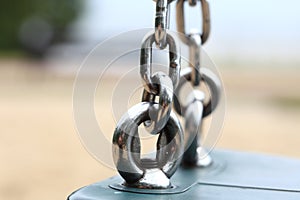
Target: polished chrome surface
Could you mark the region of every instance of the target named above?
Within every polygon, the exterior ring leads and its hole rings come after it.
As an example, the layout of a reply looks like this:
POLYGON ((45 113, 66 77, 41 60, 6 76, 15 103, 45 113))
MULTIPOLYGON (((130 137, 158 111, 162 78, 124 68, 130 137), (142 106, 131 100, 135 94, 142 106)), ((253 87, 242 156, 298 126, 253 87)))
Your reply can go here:
POLYGON ((161 172, 163 171, 157 168, 153 168, 155 169, 146 169, 144 175, 138 182, 131 184, 124 184, 125 186, 133 188, 146 189, 167 189, 171 187, 171 183, 169 178, 167 177, 165 173, 161 172))
MULTIPOLYGON (((177 13, 176 12, 177 31, 182 34, 179 34, 179 35, 182 41, 187 44, 189 45, 191 40, 189 36, 190 34, 186 32, 185 27, 185 21, 184 4, 185 0, 178 0, 177 3, 176 9, 177 13)), ((202 36, 201 37, 202 44, 204 44, 207 40, 209 36, 210 32, 210 16, 209 5, 207 1, 208 0, 198 0, 201 2, 202 22, 202 33, 198 33, 202 36)), ((192 4, 193 5, 195 1, 193 0, 189 0, 190 4, 192 4)))
MULTIPOLYGON (((147 180, 149 170, 150 170, 153 175, 153 170, 150 169, 157 169, 161 171, 169 178, 174 174, 180 163, 183 150, 183 134, 181 126, 175 114, 171 112, 168 122, 159 135, 157 143, 156 159, 141 159, 140 149, 141 149, 138 131, 138 126, 142 123, 150 119, 149 115, 149 111, 152 106, 157 106, 157 104, 143 102, 131 108, 120 120, 115 130, 113 138, 113 158, 116 166, 120 174, 126 182, 126 185, 133 187, 144 187, 147 182, 147 189, 148 188, 164 188, 170 187, 170 184, 166 187, 165 182, 160 183, 158 179, 154 184, 152 180, 148 182, 147 180)), ((161 172, 157 172, 156 176, 160 176, 161 172)))
POLYGON ((169 12, 169 4, 167 0, 157 0, 156 3, 156 7, 155 26, 155 42, 158 48, 163 49, 167 46, 167 30, 169 27, 169 17, 170 19, 169 12))
POLYGON ((197 163, 196 162, 195 166, 200 167, 206 167, 210 166, 213 162, 213 160, 209 153, 204 147, 198 146, 197 151, 197 158, 198 156, 197 163))
POLYGON ((299 172, 300 166, 300 160, 288 158, 267 155, 216 149, 210 154, 214 160, 213 164, 206 168, 196 168, 192 169, 180 168, 174 175, 171 180, 174 187, 167 189, 160 190, 150 189, 152 190, 127 187, 122 184, 123 179, 118 176, 112 177, 103 181, 81 188, 70 195, 67 200, 154 200, 221 200, 264 200, 268 199, 277 200, 296 200, 300 199, 300 176, 299 172))
MULTIPOLYGON (((181 73, 181 78, 178 86, 175 91, 174 103, 174 107, 178 114, 184 116, 186 141, 185 146, 185 153, 183 159, 183 165, 198 166, 204 167, 211 164, 212 160, 208 154, 202 155, 206 150, 200 147, 200 141, 202 128, 201 123, 203 118, 209 115, 217 106, 220 98, 221 86, 220 82, 216 76, 206 69, 201 69, 200 63, 201 57, 201 45, 207 41, 210 33, 210 20, 209 5, 206 0, 199 0, 201 2, 202 24, 202 32, 196 29, 191 29, 190 33, 187 33, 185 29, 185 18, 184 5, 186 0, 178 0, 176 8, 177 12, 177 29, 179 33, 179 36, 183 42, 189 46, 189 68, 185 72, 181 73), (204 103, 204 96, 203 92, 194 89, 185 106, 179 101, 179 94, 182 87, 187 81, 191 82, 192 86, 195 87, 199 86, 202 80, 208 85, 211 95, 210 99, 208 103, 204 103)), ((198 0, 188 0, 190 6, 196 6, 198 0)))
POLYGON ((173 95, 173 88, 172 81, 165 73, 161 72, 158 72, 154 74, 152 78, 153 84, 157 85, 159 89, 159 91, 158 95, 154 95, 150 93, 146 90, 144 90, 142 98, 143 103, 144 102, 150 102, 154 103, 155 101, 155 97, 158 96, 159 98, 159 102, 158 107, 156 106, 151 106, 149 110, 149 114, 150 120, 145 123, 147 131, 152 134, 157 134, 163 129, 167 122, 169 118, 172 107, 173 95))
POLYGON ((207 154, 204 149, 200 147, 201 134, 202 130, 203 103, 205 98, 205 94, 201 91, 195 90, 188 95, 187 100, 187 108, 184 115, 185 123, 185 127, 184 131, 185 135, 185 150, 182 162, 184 165, 191 166, 206 167, 211 164, 212 160, 207 154))
POLYGON ((189 55, 190 63, 190 67, 192 68, 191 77, 191 82, 193 85, 194 86, 199 86, 200 82, 201 82, 200 65, 201 47, 201 36, 198 34, 192 34, 190 37, 189 55))
MULTIPOLYGON (((210 99, 208 103, 204 103, 203 113, 203 117, 205 117, 212 113, 217 106, 221 96, 221 83, 217 76, 211 71, 209 69, 205 68, 201 68, 200 70, 201 78, 202 81, 207 84, 211 95, 210 99)), ((173 106, 175 110, 178 114, 183 116, 185 114, 187 107, 183 105, 182 104, 179 99, 180 99, 180 92, 182 88, 185 83, 191 81, 192 68, 186 68, 182 70, 181 71, 181 77, 177 88, 175 89, 173 101, 174 102, 174 106, 173 106)))
MULTIPOLYGON (((155 40, 155 35, 151 31, 144 39, 142 43, 142 45, 140 57, 140 74, 142 78, 143 82, 145 88, 149 93, 156 94, 158 93, 158 89, 152 82, 152 46, 155 40)), ((178 84, 180 72, 180 50, 174 37, 167 33, 167 38, 166 36, 167 43, 169 47, 169 76, 171 79, 173 83, 173 88, 176 88, 178 84)))
POLYGON ((198 159, 197 153, 197 149, 199 145, 199 132, 201 132, 202 122, 203 106, 203 102, 205 98, 205 96, 203 92, 194 90, 188 95, 187 100, 187 107, 184 115, 185 123, 184 127, 185 139, 185 150, 182 162, 186 165, 195 165, 198 159))

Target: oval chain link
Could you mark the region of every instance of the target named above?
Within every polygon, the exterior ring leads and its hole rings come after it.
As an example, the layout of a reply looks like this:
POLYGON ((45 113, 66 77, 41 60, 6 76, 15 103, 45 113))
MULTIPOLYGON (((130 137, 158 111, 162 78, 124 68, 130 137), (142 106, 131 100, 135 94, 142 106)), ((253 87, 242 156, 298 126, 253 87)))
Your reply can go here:
MULTIPOLYGON (((140 56, 140 73, 143 83, 145 90, 146 90, 150 93, 154 94, 158 94, 158 89, 152 81, 152 46, 155 40, 155 36, 151 31, 144 39, 142 43, 141 53, 140 56)), ((176 88, 178 84, 180 73, 180 56, 179 54, 180 50, 178 45, 174 38, 168 32, 167 35, 166 40, 169 47, 169 76, 171 79, 173 84, 173 88, 176 88)))
MULTIPOLYGON (((204 117, 205 117, 211 114, 217 106, 220 99, 221 91, 221 83, 217 76, 212 72, 206 68, 202 68, 200 71, 202 79, 202 81, 206 83, 208 85, 208 89, 210 90, 211 97, 208 103, 204 103, 203 116, 204 117)), ((182 116, 184 116, 187 106, 182 105, 182 104, 179 99, 180 95, 180 91, 182 90, 183 85, 191 80, 192 69, 190 68, 185 68, 185 69, 181 71, 181 76, 180 81, 177 88, 175 89, 173 101, 174 103, 174 108, 177 113, 182 116)))
MULTIPOLYGON (((179 0, 177 1, 176 10, 176 14, 177 30, 180 34, 181 32, 180 36, 181 40, 188 45, 190 44, 190 37, 188 37, 192 34, 186 32, 185 27, 185 21, 184 4, 185 0, 179 0)), ((208 0, 197 0, 201 2, 202 22, 202 33, 198 33, 201 37, 202 44, 204 44, 207 40, 210 34, 210 14, 209 5, 207 1, 208 0)), ((193 5, 193 0, 188 1, 193 5)))
POLYGON ((169 4, 167 0, 157 0, 156 4, 156 8, 155 27, 155 42, 157 47, 161 49, 164 49, 167 45, 167 30, 169 27, 169 21, 170 15, 169 8, 169 4))

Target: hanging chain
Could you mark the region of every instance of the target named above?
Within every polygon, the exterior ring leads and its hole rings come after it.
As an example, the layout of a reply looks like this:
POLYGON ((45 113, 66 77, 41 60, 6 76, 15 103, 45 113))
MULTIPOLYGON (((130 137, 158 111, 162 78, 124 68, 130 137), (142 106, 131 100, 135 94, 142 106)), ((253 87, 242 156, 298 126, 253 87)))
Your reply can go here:
POLYGON ((156 4, 156 8, 155 27, 155 42, 158 48, 163 49, 167 46, 167 30, 169 27, 169 20, 170 16, 169 7, 170 7, 168 1, 166 0, 157 0, 156 4))
MULTIPOLYGON (((210 31, 210 24, 209 7, 206 0, 200 0, 202 9, 202 18, 203 24, 201 33, 197 32, 185 33, 184 4, 185 0, 178 0, 176 9, 177 11, 177 26, 179 34, 179 38, 190 48, 190 67, 182 70, 180 66, 181 59, 179 45, 174 36, 169 33, 170 5, 174 0, 155 0, 156 4, 155 21, 155 25, 154 30, 147 34, 143 39, 140 53, 140 74, 144 89, 142 96, 142 102, 131 108, 121 119, 118 123, 113 136, 113 159, 120 174, 124 179, 127 186, 146 189, 165 189, 171 187, 170 178, 175 172, 181 163, 196 166, 208 166, 211 162, 210 156, 204 160, 200 160, 199 155, 200 144, 198 141, 202 124, 202 119, 210 114, 217 106, 220 96, 220 81, 212 72, 205 68, 200 68, 200 64, 201 46, 207 41, 210 31), (156 154, 155 158, 141 158, 141 145, 138 128, 143 123, 149 133, 155 135, 159 135, 156 146, 156 154), (152 73, 152 59, 153 43, 160 50, 165 49, 168 45, 169 59, 168 74, 161 72, 152 73), (200 82, 206 83, 210 91, 211 97, 208 103, 204 102, 205 96, 204 92, 194 89, 187 97, 188 106, 184 106, 179 98, 180 93, 183 87, 189 81, 193 87, 199 86, 200 82), (177 117, 172 110, 172 104, 175 111, 185 119, 185 129, 183 134, 181 125, 177 117), (183 135, 186 137, 184 144, 183 135), (156 102, 157 97, 159 98, 159 102, 156 102)), ((196 6, 199 0, 189 0, 189 6, 196 6)))
MULTIPOLYGON (((176 12, 177 31, 180 33, 179 36, 182 41, 189 46, 190 52, 190 56, 189 61, 190 59, 191 67, 193 68, 192 77, 192 82, 194 86, 198 86, 200 84, 201 78, 200 69, 200 65, 201 45, 202 45, 206 42, 209 36, 210 32, 210 18, 209 5, 207 1, 205 0, 200 0, 201 4, 202 20, 202 33, 196 29, 192 29, 190 33, 187 33, 185 29, 185 23, 184 0, 178 0, 177 3, 176 9, 177 13, 176 12)), ((191 0, 189 1, 190 5, 194 6, 197 4, 197 0, 191 0)))
POLYGON ((201 3, 202 23, 202 34, 201 32, 197 33, 187 33, 185 29, 185 19, 184 4, 185 0, 178 0, 177 2, 176 9, 176 13, 177 31, 183 35, 179 35, 183 42, 189 45, 191 41, 189 36, 194 34, 198 34, 201 38, 202 44, 204 44, 207 40, 210 34, 210 23, 211 25, 210 18, 210 14, 209 5, 207 1, 207 0, 189 0, 189 2, 191 6, 195 6, 197 2, 198 1, 202 2, 201 3))
POLYGON ((169 14, 168 15, 169 3, 172 1, 162 0, 156 0, 155 32, 152 31, 143 38, 140 54, 140 75, 143 83, 144 89, 142 97, 142 102, 131 108, 126 115, 121 118, 114 133, 113 142, 114 161, 120 174, 125 180, 125 184, 131 187, 159 189, 171 188, 170 178, 176 171, 181 162, 181 156, 184 150, 183 133, 181 125, 177 117, 172 111, 173 97, 174 91, 177 87, 180 77, 180 56, 179 45, 173 36, 167 31, 169 14), (138 126, 144 123, 148 132, 155 135, 159 135, 158 140, 156 145, 157 149, 155 158, 145 158, 141 159, 140 150, 140 140, 138 132, 138 126), (159 49, 165 49, 168 45, 169 59, 169 73, 157 72, 152 75, 152 51, 154 42, 159 49), (159 98, 159 103, 155 102, 157 95, 159 98))
POLYGON ((217 106, 220 98, 221 88, 221 84, 219 80, 212 72, 205 68, 201 68, 201 47, 208 39, 210 32, 210 16, 209 5, 206 0, 189 0, 189 6, 196 6, 198 1, 201 1, 202 24, 202 31, 198 31, 195 29, 191 29, 190 33, 187 33, 185 29, 185 19, 184 6, 185 0, 178 0, 176 7, 177 31, 180 33, 179 36, 183 43, 189 46, 189 54, 190 68, 188 68, 184 71, 182 71, 179 86, 175 89, 174 107, 178 114, 183 116, 185 120, 185 127, 184 131, 186 143, 186 148, 183 157, 183 165, 206 167, 212 163, 212 159, 206 153, 205 149, 200 146, 200 141, 202 130, 202 119, 210 115, 217 106), (179 97, 182 86, 188 81, 190 82, 192 87, 197 87, 202 82, 206 83, 210 91, 211 97, 207 104, 204 102, 205 94, 201 91, 195 88, 188 96, 187 101, 187 106, 183 106, 178 97, 179 97))

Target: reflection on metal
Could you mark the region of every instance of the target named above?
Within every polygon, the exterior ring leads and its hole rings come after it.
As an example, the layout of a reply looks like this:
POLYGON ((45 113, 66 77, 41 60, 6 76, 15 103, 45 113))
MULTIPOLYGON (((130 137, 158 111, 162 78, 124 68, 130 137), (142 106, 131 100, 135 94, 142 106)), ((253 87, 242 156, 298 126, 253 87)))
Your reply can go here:
MULTIPOLYGON (((211 98, 210 98, 209 102, 204 104, 203 114, 203 118, 211 114, 217 106, 220 99, 221 91, 221 83, 217 76, 212 72, 209 69, 203 68, 200 70, 201 78, 202 76, 202 81, 206 83, 207 84, 210 91, 211 98)), ((185 83, 191 80, 191 75, 192 69, 190 68, 186 68, 182 70, 181 71, 181 78, 177 87, 174 93, 174 108, 176 112, 180 115, 184 115, 184 114, 186 110, 186 106, 182 105, 179 100, 180 94, 180 92, 182 88, 185 83)))
MULTIPOLYGON (((210 15, 208 2, 205 0, 200 0, 201 4, 202 22, 202 32, 196 29, 191 29, 189 34, 186 31, 184 6, 185 0, 178 0, 176 8, 177 14, 177 30, 181 39, 189 48, 189 69, 181 73, 181 78, 178 86, 175 91, 174 103, 174 107, 178 114, 184 116, 185 128, 185 151, 182 164, 195 167, 207 167, 212 163, 212 159, 201 145, 200 141, 202 134, 202 119, 207 116, 210 115, 217 106, 220 98, 221 88, 220 82, 214 74, 206 69, 201 67, 201 45, 207 41, 210 33, 210 15), (182 89, 182 87, 188 80, 194 88, 195 87, 199 86, 201 82, 205 82, 208 85, 211 92, 208 104, 204 104, 204 93, 199 90, 194 89, 194 91, 189 95, 186 106, 183 106, 179 99, 179 94, 182 89)), ((196 6, 198 0, 189 0, 189 6, 196 6)))
MULTIPOLYGON (((205 0, 201 1, 203 17, 203 31, 202 35, 197 34, 189 35, 185 34, 183 6, 183 1, 177 2, 177 19, 179 32, 184 34, 182 40, 187 39, 187 43, 190 47, 191 70, 185 72, 180 75, 180 53, 177 40, 167 32, 169 24, 168 17, 169 3, 172 1, 162 0, 156 0, 155 27, 155 31, 147 34, 142 42, 140 57, 140 74, 144 87, 142 101, 146 103, 139 104, 130 109, 128 113, 120 120, 114 133, 113 142, 113 153, 114 161, 119 172, 125 181, 124 185, 128 187, 155 189, 166 189, 172 187, 169 179, 175 172, 181 160, 181 156, 184 150, 186 150, 183 156, 183 164, 187 164, 191 166, 209 166, 212 160, 207 155, 205 160, 201 160, 201 148, 198 142, 201 126, 202 118, 210 114, 216 107, 219 100, 220 86, 219 80, 210 71, 202 76, 200 66, 200 56, 201 44, 206 41, 210 31, 208 5, 205 0), (197 95, 192 97, 188 107, 184 107, 184 113, 179 113, 185 116, 185 133, 187 137, 185 144, 183 145, 183 136, 180 123, 174 114, 171 113, 171 105, 173 102, 173 93, 178 94, 186 80, 191 81, 193 86, 198 86, 202 80, 208 84, 213 94, 210 99, 209 103, 204 105, 204 93, 202 98, 198 91, 197 95), (141 159, 140 150, 140 139, 138 133, 138 126, 143 122, 150 134, 159 134, 157 145, 156 159, 141 159), (161 72, 152 75, 152 47, 155 42, 159 49, 164 49, 168 44, 169 50, 169 76, 161 72), (157 95, 159 98, 159 104, 154 103, 157 95)), ((175 95, 175 108, 178 114, 182 104, 175 95)), ((196 5, 196 1, 188 1, 192 5, 196 5)))
POLYGON ((169 7, 170 7, 168 1, 166 0, 157 0, 156 3, 156 8, 155 27, 155 42, 158 48, 163 49, 167 46, 167 30, 169 27, 169 20, 170 16, 169 7))
POLYGON ((160 190, 151 190, 125 187, 122 183, 122 179, 117 176, 95 184, 80 189, 69 196, 68 200, 128 200, 126 199, 136 200, 141 199, 146 200, 161 199, 159 200, 180 199, 189 199, 194 200, 198 199, 205 200, 218 200, 222 199, 226 200, 239 199, 245 200, 249 199, 266 200, 264 199, 281 200, 292 200, 300 199, 300 176, 299 172, 300 166, 300 160, 290 159, 265 155, 219 150, 215 150, 211 155, 215 162, 206 168, 181 168, 176 172, 172 178, 173 187, 168 189, 160 190))
POLYGON ((166 125, 160 133, 157 143, 156 159, 141 159, 140 150, 140 139, 138 133, 138 126, 142 123, 150 119, 149 116, 149 110, 152 106, 156 106, 158 105, 144 102, 136 105, 129 110, 127 114, 122 117, 115 130, 113 138, 113 158, 120 175, 125 179, 125 185, 131 187, 157 189, 167 188, 171 187, 169 179, 175 172, 180 164, 183 147, 183 135, 181 126, 176 116, 172 112, 169 118, 166 125))
MULTIPOLYGON (((235 199, 300 199, 300 161, 246 153, 223 151, 215 151, 210 156, 200 144, 203 118, 211 114, 217 107, 221 94, 221 82, 214 73, 200 66, 201 45, 207 41, 210 31, 210 25, 209 6, 206 0, 200 0, 202 9, 202 33, 193 32, 189 33, 185 32, 184 0, 177 0, 177 24, 178 32, 183 33, 180 37, 190 48, 190 67, 180 72, 180 56, 179 47, 174 37, 167 32, 168 26, 168 13, 170 0, 156 0, 156 8, 155 31, 146 36, 142 43, 140 62, 140 73, 144 87, 142 102, 131 108, 119 121, 113 135, 113 160, 121 177, 117 176, 101 182, 82 188, 71 195, 68 200, 92 200, 129 199, 134 200, 141 199, 145 200, 156 199, 164 200, 175 199, 228 200, 235 199), (143 122, 151 134, 158 134, 155 156, 145 158, 141 158, 141 143, 138 128, 143 122), (169 45, 169 75, 159 72, 152 74, 152 47, 154 43, 162 50, 169 45), (179 97, 185 82, 190 82, 194 89, 186 98, 188 104, 184 105, 179 97), (210 92, 208 104, 204 102, 206 94, 195 88, 202 82, 208 86, 210 92), (173 99, 175 112, 184 117, 185 128, 183 133, 180 122, 172 110, 173 99), (156 97, 160 99, 156 104, 156 97)), ((197 0, 189 0, 189 5, 193 6, 197 5, 197 0)))
POLYGON ((211 157, 207 153, 204 148, 200 147, 200 141, 202 124, 203 108, 203 102, 205 98, 204 92, 193 90, 187 98, 187 104, 188 106, 184 115, 185 123, 184 135, 185 137, 185 147, 186 147, 182 161, 184 165, 192 166, 205 167, 209 166, 212 162, 211 157))
MULTIPOLYGON (((150 34, 146 36, 142 43, 142 45, 140 57, 140 75, 141 75, 144 86, 147 91, 153 94, 157 94, 158 92, 158 88, 153 84, 151 79, 152 77, 152 46, 154 42, 155 37, 153 33, 150 33, 150 34)), ((177 86, 179 80, 180 70, 180 50, 178 45, 174 37, 169 34, 167 34, 167 43, 169 47, 169 76, 171 79, 173 83, 174 90, 177 86)))
POLYGON ((201 81, 200 66, 201 47, 201 38, 199 34, 192 34, 190 37, 189 53, 189 57, 190 67, 192 68, 191 77, 191 83, 194 85, 192 86, 197 86, 199 85, 201 81))
MULTIPOLYGON (((177 30, 179 33, 183 33, 179 35, 179 36, 183 42, 189 45, 190 44, 190 40, 189 35, 191 35, 191 34, 186 32, 185 27, 185 21, 184 4, 185 0, 179 0, 177 1, 176 12, 177 10, 176 14, 177 30)), ((202 33, 197 33, 201 35, 201 39, 203 45, 207 40, 210 34, 210 14, 209 5, 207 1, 208 0, 198 0, 201 2, 202 22, 202 33)), ((195 1, 193 0, 189 0, 190 4, 194 4, 195 1)))
POLYGON ((144 123, 148 132, 155 135, 159 133, 165 126, 169 118, 172 107, 173 95, 173 87, 171 79, 165 74, 161 72, 157 72, 157 73, 153 75, 152 80, 154 85, 155 85, 159 88, 159 92, 158 95, 156 95, 149 93, 145 88, 142 97, 142 102, 150 102, 154 103, 156 98, 154 97, 159 96, 159 109, 155 106, 151 106, 149 112, 149 116, 151 120, 147 121, 144 123))

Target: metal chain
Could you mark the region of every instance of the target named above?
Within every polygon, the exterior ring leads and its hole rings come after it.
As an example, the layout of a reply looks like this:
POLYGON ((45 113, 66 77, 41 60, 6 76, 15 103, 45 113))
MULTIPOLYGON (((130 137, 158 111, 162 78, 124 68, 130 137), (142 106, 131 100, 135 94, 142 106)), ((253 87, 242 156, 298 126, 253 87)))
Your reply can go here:
POLYGON ((169 21, 170 15, 169 8, 169 4, 167 0, 157 0, 156 4, 156 8, 155 27, 155 42, 158 48, 163 49, 167 46, 167 31, 166 31, 169 27, 169 21))
MULTIPOLYGON (((140 54, 140 74, 144 89, 142 97, 142 102, 131 108, 121 119, 118 123, 113 136, 113 155, 114 161, 119 172, 125 181, 124 185, 132 187, 147 189, 165 189, 171 187, 170 178, 175 172, 181 163, 196 166, 208 166, 211 162, 210 156, 204 160, 200 160, 198 150, 201 148, 198 141, 202 124, 202 119, 210 114, 217 106, 220 96, 220 90, 221 84, 217 77, 210 71, 204 68, 200 68, 200 63, 201 45, 205 43, 210 33, 210 26, 209 7, 206 0, 200 0, 202 9, 202 18, 203 24, 201 33, 192 32, 187 34, 185 31, 184 14, 184 0, 177 0, 177 25, 179 36, 183 42, 189 46, 190 50, 190 67, 180 71, 180 55, 179 44, 174 37, 168 32, 169 24, 170 4, 175 0, 153 0, 156 2, 155 21, 154 31, 152 31, 145 36, 142 42, 140 54), (155 158, 141 158, 141 146, 138 128, 143 123, 150 134, 159 135, 156 147, 156 154, 155 158), (162 50, 168 46, 169 58, 169 73, 159 72, 152 74, 152 53, 154 42, 158 49, 162 50), (187 97, 188 105, 184 106, 178 97, 185 83, 191 82, 193 87, 198 86, 202 81, 208 85, 211 95, 209 103, 204 103, 205 95, 202 91, 195 89, 187 97), (183 133, 180 122, 172 110, 172 104, 176 112, 185 118, 185 145, 183 138, 183 133), (156 102, 156 97, 159 97, 159 102, 156 102)), ((199 0, 189 0, 189 6, 196 6, 199 0)))
MULTIPOLYGON (((151 31, 150 34, 146 36, 142 43, 140 58, 140 73, 144 87, 145 91, 143 97, 142 101, 154 102, 149 98, 144 97, 150 97, 151 94, 154 97, 159 94, 159 87, 162 87, 162 84, 166 84, 169 78, 172 84, 172 89, 169 85, 169 87, 165 89, 171 91, 171 96, 168 101, 169 103, 163 102, 160 104, 161 106, 159 110, 156 110, 155 114, 151 115, 151 122, 144 123, 146 126, 148 131, 153 134, 157 134, 166 125, 168 118, 170 114, 170 108, 166 113, 165 109, 170 102, 171 104, 173 99, 173 89, 177 87, 179 81, 180 71, 180 60, 179 49, 174 38, 168 33, 166 33, 166 41, 169 47, 169 76, 168 76, 162 72, 160 73, 161 77, 164 76, 166 77, 164 82, 158 84, 153 82, 153 78, 156 78, 152 74, 152 46, 154 42, 155 35, 151 31)), ((161 100, 165 99, 164 95, 159 95, 160 99, 161 100)), ((159 77, 155 79, 160 79, 159 77)))
POLYGON ((156 159, 141 159, 140 150, 141 152, 140 139, 138 133, 138 126, 142 123, 150 119, 149 112, 152 106, 157 106, 157 104, 147 102, 143 102, 131 108, 126 115, 124 115, 118 123, 113 136, 113 158, 119 173, 124 179, 127 186, 148 189, 165 189, 171 187, 171 184, 169 178, 174 174, 180 163, 181 159, 179 159, 183 152, 183 135, 181 126, 178 119, 174 113, 171 114, 166 125, 160 134, 157 143, 156 159), (147 180, 148 176, 155 177, 147 180))
POLYGON ((120 174, 125 179, 125 185, 138 188, 165 189, 171 187, 170 178, 175 172, 181 163, 181 156, 184 150, 183 133, 180 122, 175 114, 171 111, 173 102, 173 95, 180 78, 180 56, 179 45, 173 36, 167 31, 169 14, 168 13, 170 0, 156 0, 155 32, 152 31, 145 36, 142 42, 140 54, 140 73, 144 88, 142 99, 141 103, 131 108, 126 115, 121 118, 115 130, 113 140, 113 155, 116 166, 120 174), (140 150, 140 140, 138 132, 138 126, 143 123, 150 134, 159 134, 158 140, 156 145, 157 149, 155 159, 141 159, 140 150), (168 47, 169 57, 169 75, 159 72, 152 74, 152 51, 154 42, 159 50, 168 47), (159 98, 159 103, 154 102, 157 95, 159 98))
POLYGON ((201 2, 202 22, 202 34, 201 32, 197 33, 187 33, 185 29, 185 21, 184 4, 185 0, 179 0, 177 1, 176 10, 176 17, 177 27, 177 31, 183 35, 179 35, 182 41, 188 45, 190 44, 190 38, 189 36, 193 34, 197 34, 201 36, 201 40, 203 45, 207 40, 210 34, 210 12, 209 5, 207 1, 208 0, 189 0, 190 5, 195 6, 197 1, 201 2))
POLYGON ((181 41, 189 46, 189 53, 190 67, 181 72, 181 76, 179 84, 175 91, 174 100, 174 108, 178 114, 184 116, 185 126, 184 132, 186 140, 185 151, 183 158, 183 163, 184 165, 205 167, 211 164, 212 160, 208 154, 205 158, 201 158, 201 152, 205 151, 205 149, 201 147, 200 142, 202 126, 202 118, 203 118, 211 114, 217 106, 220 98, 221 88, 221 84, 218 78, 209 70, 205 68, 201 68, 201 47, 208 39, 210 32, 210 18, 209 5, 206 0, 189 0, 189 6, 196 6, 198 1, 201 1, 202 23, 202 32, 192 29, 188 34, 185 29, 185 19, 184 6, 185 0, 178 0, 176 5, 177 17, 177 30, 180 34, 181 41), (205 96, 203 92, 195 88, 187 98, 187 106, 183 106, 178 97, 179 97, 182 87, 187 81, 190 82, 193 87, 199 86, 202 81, 207 84, 210 91, 211 97, 208 103, 203 102, 205 96))
POLYGON ((180 93, 185 83, 190 82, 191 80, 192 68, 186 68, 182 70, 181 77, 179 84, 174 93, 174 110, 180 115, 184 117, 185 126, 184 133, 186 143, 185 144, 185 152, 183 156, 183 165, 195 166, 204 167, 210 165, 212 162, 212 160, 208 154, 205 158, 199 154, 205 155, 205 149, 201 147, 200 142, 202 126, 202 119, 210 115, 216 108, 218 104, 220 99, 221 89, 221 84, 217 76, 207 68, 201 68, 200 71, 202 79, 200 80, 206 83, 210 91, 211 97, 208 103, 203 102, 205 96, 201 90, 194 89, 187 98, 185 107, 179 99, 180 93), (199 93, 204 95, 199 95, 199 93))
MULTIPOLYGON (((202 20, 202 33, 196 29, 192 29, 189 34, 186 32, 185 27, 185 19, 184 4, 185 0, 179 0, 177 1, 176 10, 177 14, 176 12, 177 31, 180 33, 179 36, 182 41, 189 46, 190 52, 190 58, 189 58, 191 66, 193 69, 192 75, 191 79, 194 86, 198 86, 200 83, 201 78, 201 74, 199 72, 200 67, 201 45, 203 45, 207 40, 209 36, 210 32, 210 16, 209 5, 207 1, 205 0, 200 0, 201 4, 202 20)), ((194 7, 197 3, 197 0, 189 0, 189 4, 194 7)))
MULTIPOLYGON (((143 39, 142 44, 140 56, 140 73, 145 90, 153 94, 157 94, 158 93, 158 89, 155 84, 152 83, 152 46, 155 40, 155 35, 152 31, 149 34, 145 36, 144 41, 143 39)), ((179 47, 173 36, 171 36, 168 32, 166 35, 166 41, 169 46, 169 76, 171 79, 173 83, 173 87, 176 88, 178 84, 179 80, 180 72, 180 62, 181 56, 180 58, 179 51, 180 53, 179 47)))
POLYGON ((149 114, 151 120, 148 121, 144 123, 148 132, 154 135, 158 134, 165 126, 169 118, 172 106, 173 96, 173 88, 171 79, 165 74, 161 72, 158 72, 153 75, 152 79, 155 85, 157 85, 159 89, 159 93, 157 95, 149 93, 145 88, 142 97, 142 101, 145 102, 150 102, 155 103, 155 97, 159 95, 159 107, 152 106, 150 109, 149 114))

